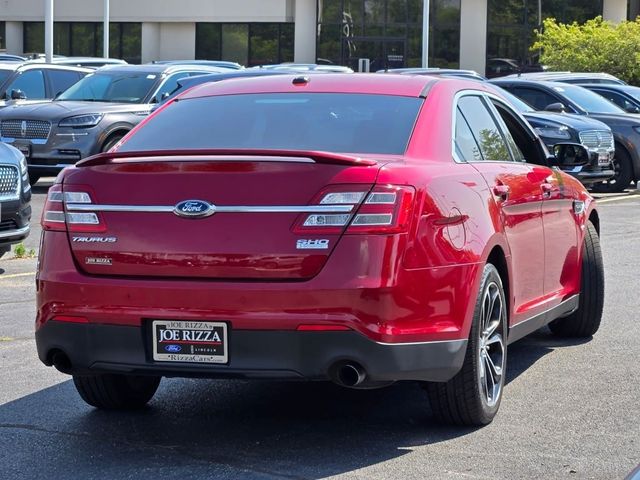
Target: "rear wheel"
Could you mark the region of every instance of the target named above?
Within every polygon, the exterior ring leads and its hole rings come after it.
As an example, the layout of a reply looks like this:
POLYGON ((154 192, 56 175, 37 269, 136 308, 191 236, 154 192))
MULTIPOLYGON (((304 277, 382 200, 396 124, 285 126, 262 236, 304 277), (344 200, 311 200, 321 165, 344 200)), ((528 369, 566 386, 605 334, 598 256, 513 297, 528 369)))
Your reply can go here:
POLYGON ((550 330, 558 336, 569 337, 589 337, 596 333, 599 328, 602 316, 604 300, 604 271, 601 250, 598 234, 592 222, 587 222, 586 231, 582 249, 581 291, 577 310, 569 316, 555 320, 549 324, 550 330))
POLYGON ((505 380, 507 350, 506 346, 507 334, 507 306, 501 279, 496 268, 491 264, 487 264, 484 269, 481 285, 475 307, 474 315, 463 367, 452 379, 445 383, 432 382, 425 385, 434 416, 440 421, 453 424, 478 426, 490 423, 498 411, 505 380))
POLYGON ((614 193, 621 192, 628 188, 633 178, 633 168, 630 156, 627 152, 620 147, 617 146, 615 152, 615 157, 613 160, 613 166, 615 173, 615 175, 607 181, 599 183, 594 186, 595 191, 606 193, 614 193))
POLYGON ((88 404, 101 409, 135 409, 143 407, 151 400, 159 385, 161 377, 114 374, 99 374, 95 375, 73 376, 75 386, 82 399, 88 404))

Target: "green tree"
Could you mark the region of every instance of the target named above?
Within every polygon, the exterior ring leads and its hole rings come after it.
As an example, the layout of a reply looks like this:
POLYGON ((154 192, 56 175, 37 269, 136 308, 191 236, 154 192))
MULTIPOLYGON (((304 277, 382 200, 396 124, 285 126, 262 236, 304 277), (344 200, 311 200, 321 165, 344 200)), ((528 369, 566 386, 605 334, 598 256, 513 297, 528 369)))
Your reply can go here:
POLYGON ((616 24, 604 20, 600 16, 582 23, 562 24, 551 18, 544 21, 543 32, 536 32, 537 39, 531 48, 532 51, 542 50, 541 63, 548 66, 553 70, 566 70, 580 72, 604 72, 609 73, 631 84, 640 85, 640 19, 633 21, 626 21, 616 24))

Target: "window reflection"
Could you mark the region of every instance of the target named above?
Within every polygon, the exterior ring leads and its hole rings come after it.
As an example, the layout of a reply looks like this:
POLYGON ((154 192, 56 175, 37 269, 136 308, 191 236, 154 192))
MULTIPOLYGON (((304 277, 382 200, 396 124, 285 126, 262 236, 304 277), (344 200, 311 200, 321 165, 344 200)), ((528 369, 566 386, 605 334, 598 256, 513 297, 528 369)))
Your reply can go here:
POLYGON ((488 62, 486 74, 491 77, 510 73, 508 62, 500 61, 491 62, 491 59, 507 60, 520 67, 536 64, 539 56, 537 52, 530 52, 530 47, 534 40, 534 29, 539 29, 543 19, 552 17, 561 22, 566 23, 575 21, 582 23, 603 13, 603 0, 522 0, 516 1, 488 0, 487 58, 488 62))
MULTIPOLYGON (((359 58, 368 58, 371 62, 371 70, 377 69, 421 66, 422 48, 422 18, 423 0, 318 0, 318 19, 317 62, 347 65, 357 70, 359 58)), ((430 0, 430 66, 458 68, 459 64, 460 0, 430 0)))

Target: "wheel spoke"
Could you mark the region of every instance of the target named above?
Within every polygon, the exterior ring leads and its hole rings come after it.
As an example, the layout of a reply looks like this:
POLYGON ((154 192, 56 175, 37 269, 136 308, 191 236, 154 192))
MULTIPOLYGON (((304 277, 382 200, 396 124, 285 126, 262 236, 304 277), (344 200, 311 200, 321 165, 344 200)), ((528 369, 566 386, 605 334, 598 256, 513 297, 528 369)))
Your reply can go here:
MULTIPOLYGON (((489 372, 489 374, 485 376, 485 381, 487 397, 488 402, 491 403, 494 401, 496 383, 493 375, 489 372)), ((485 358, 486 366, 487 364, 486 370, 489 370, 490 370, 488 354, 485 358)))
POLYGON ((486 357, 487 364, 489 372, 492 377, 499 382, 502 375, 502 366, 497 366, 489 354, 487 354, 486 357))

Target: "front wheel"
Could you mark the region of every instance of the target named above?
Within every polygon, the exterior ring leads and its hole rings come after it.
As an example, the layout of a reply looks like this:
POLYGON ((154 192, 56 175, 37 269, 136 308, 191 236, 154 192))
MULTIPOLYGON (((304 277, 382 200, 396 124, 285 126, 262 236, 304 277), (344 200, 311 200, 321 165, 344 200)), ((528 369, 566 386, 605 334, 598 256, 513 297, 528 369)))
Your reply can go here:
POLYGON ((507 318, 507 304, 501 279, 496 268, 491 264, 487 264, 484 268, 481 284, 475 306, 474 315, 464 362, 460 371, 448 382, 432 382, 425 385, 434 416, 440 421, 451 424, 475 426, 485 425, 491 422, 498 411, 505 381, 507 350, 506 344, 508 331, 507 318))
POLYGON ((90 405, 102 409, 136 409, 141 408, 149 402, 155 393, 162 377, 148 376, 141 376, 117 374, 96 374, 94 375, 74 375, 73 379, 76 389, 84 401, 90 405))

